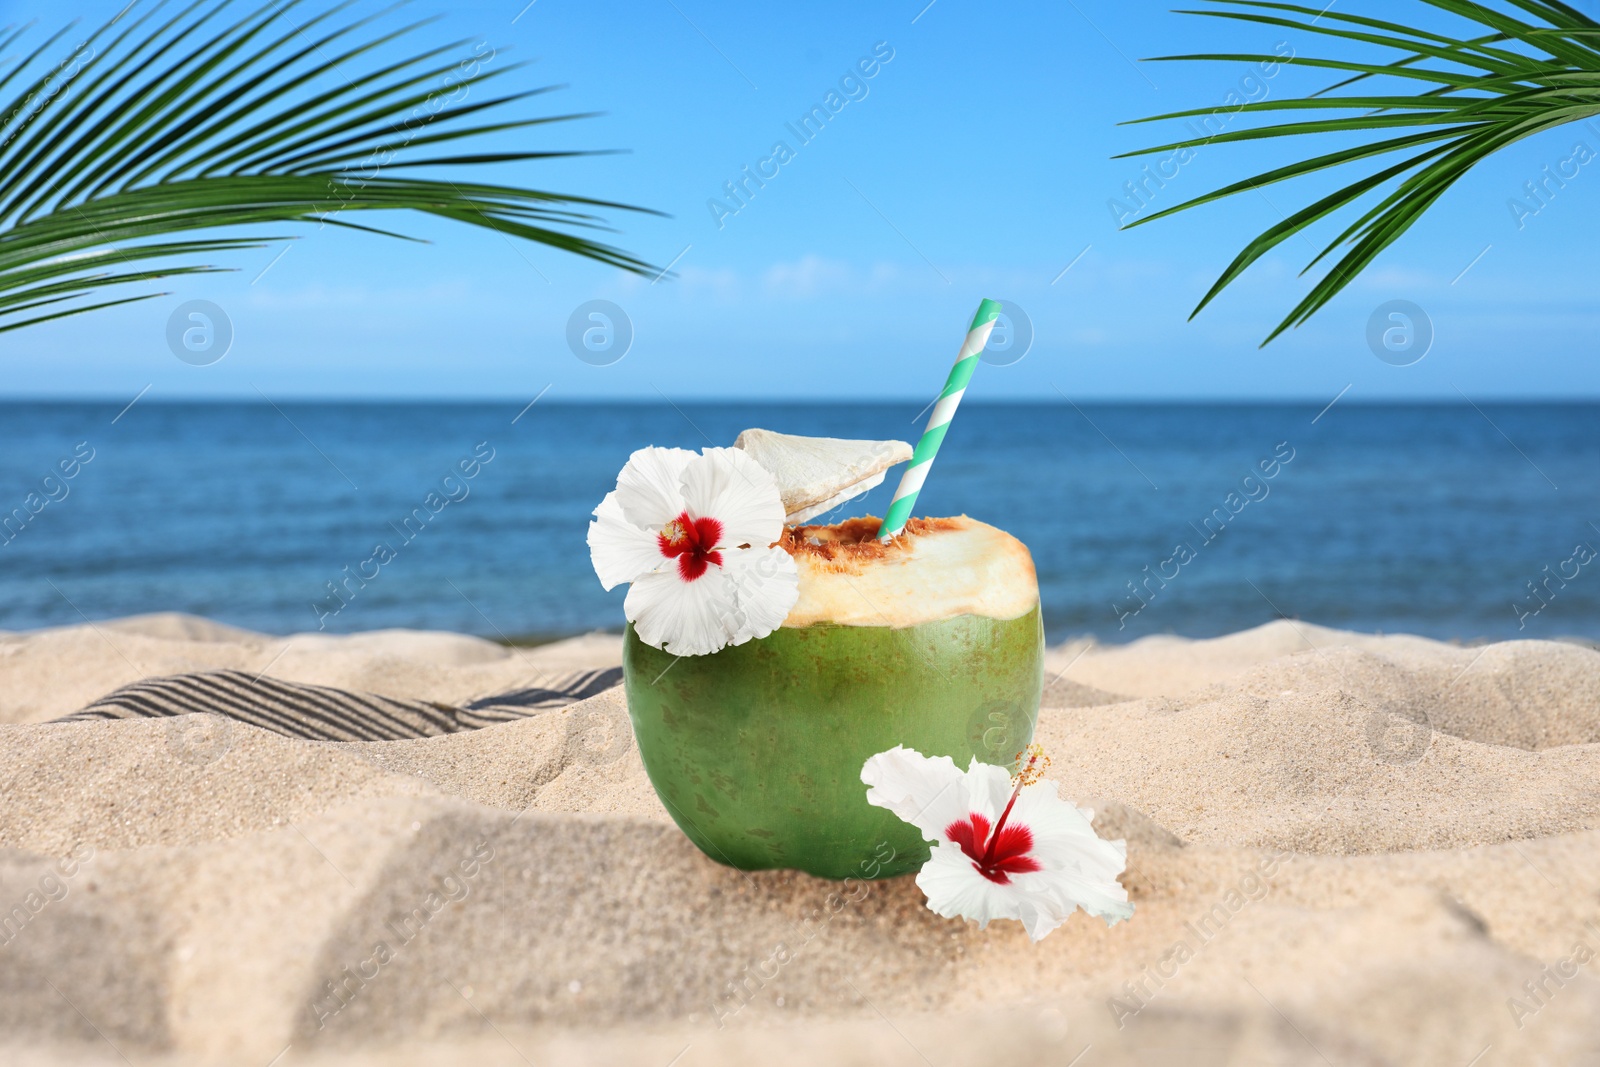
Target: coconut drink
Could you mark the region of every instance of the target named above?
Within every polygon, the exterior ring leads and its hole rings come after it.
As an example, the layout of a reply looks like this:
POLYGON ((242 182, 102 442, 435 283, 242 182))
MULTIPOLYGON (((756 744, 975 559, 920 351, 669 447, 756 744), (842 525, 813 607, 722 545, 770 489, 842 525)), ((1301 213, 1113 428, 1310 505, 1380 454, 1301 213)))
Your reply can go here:
POLYGON ((690 840, 715 861, 742 869, 791 868, 832 879, 889 877, 914 870, 932 911, 979 920, 1017 919, 1037 941, 1081 908, 1114 924, 1133 913, 1118 876, 1126 864, 1125 844, 1101 840, 1090 826, 1094 813, 1057 796, 1057 784, 1044 779, 1050 758, 1031 742, 1043 688, 1043 627, 1034 565, 1026 546, 1006 532, 970 517, 911 519, 912 508, 1001 307, 984 300, 915 451, 905 442, 798 437, 757 429, 744 431, 731 448, 644 448, 633 453, 588 528, 592 561, 605 589, 628 583, 623 667, 628 709, 645 769, 666 810, 690 840), (885 517, 808 524, 883 481, 888 468, 909 461, 885 517))
POLYGON ((973 758, 1007 767, 1031 740, 1042 688, 1043 630, 1033 563, 1022 542, 991 526, 963 517, 912 521, 902 536, 886 546, 875 540, 880 520, 862 517, 830 526, 793 528, 783 542, 798 568, 798 599, 779 629, 765 637, 703 656, 678 658, 642 642, 631 626, 625 638, 624 669, 629 711, 647 772, 664 804, 688 837, 712 858, 744 869, 795 868, 828 878, 888 876, 917 869, 928 859, 929 847, 915 828, 865 800, 860 771, 869 756, 901 744, 966 765, 973 758))
MULTIPOLYGON (((1009 534, 969 517, 911 520, 892 540, 880 540, 881 520, 860 517, 826 526, 804 521, 881 482, 888 468, 912 456, 905 442, 820 439, 747 429, 730 449, 707 449, 702 455, 659 449, 637 452, 619 480, 618 506, 629 499, 648 536, 633 539, 656 573, 634 581, 628 600, 623 667, 629 711, 647 773, 663 803, 687 836, 713 859, 742 868, 795 868, 826 877, 882 877, 917 868, 929 853, 916 829, 867 802, 859 775, 866 759, 901 742, 929 754, 1008 765, 1031 739, 1042 688, 1043 632, 1034 566, 1027 548, 1009 534), (664 499, 675 479, 682 498, 664 499)), ((592 538, 614 529, 615 512, 603 505, 592 538)))

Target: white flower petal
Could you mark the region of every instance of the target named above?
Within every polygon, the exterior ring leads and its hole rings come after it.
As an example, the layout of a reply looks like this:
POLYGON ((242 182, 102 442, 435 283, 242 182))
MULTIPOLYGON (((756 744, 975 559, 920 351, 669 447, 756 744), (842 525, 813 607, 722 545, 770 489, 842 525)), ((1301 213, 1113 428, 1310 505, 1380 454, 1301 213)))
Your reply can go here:
POLYGON ((723 571, 734 588, 736 609, 726 620, 729 630, 726 643, 736 645, 767 636, 780 627, 798 598, 798 571, 794 558, 781 548, 722 549, 723 571))
MULTIPOLYGON (((1085 875, 1068 868, 1060 870, 1012 875, 1012 883, 1019 890, 1042 899, 1046 897, 1058 901, 1057 910, 1064 920, 1076 908, 1104 921, 1108 927, 1132 918, 1136 906, 1127 899, 1127 891, 1115 878, 1125 864, 1125 842, 1102 842, 1119 847, 1121 857, 1117 873, 1085 875)), ((1026 923, 1028 919, 1018 916, 1026 923)))
POLYGON ((965 776, 969 795, 969 812, 985 815, 992 823, 998 819, 1010 801, 1013 785, 1011 773, 1005 768, 981 762, 974 756, 970 760, 965 776))
POLYGON ((681 475, 683 498, 692 516, 714 518, 723 524, 723 532, 718 546, 766 548, 782 537, 785 513, 779 490, 773 475, 742 450, 731 448, 707 448, 703 455, 685 467, 681 475))
POLYGON ((929 860, 918 873, 916 883, 926 895, 928 908, 946 918, 964 918, 974 920, 984 927, 995 918, 1018 918, 1013 894, 1006 891, 1008 887, 991 882, 975 869, 973 862, 957 845, 945 843, 935 845, 929 860))
POLYGON ((1022 923, 1031 940, 1038 941, 1070 918, 1077 905, 1073 900, 1058 891, 1053 880, 1042 872, 1028 876, 1012 875, 1009 884, 995 883, 984 877, 956 844, 937 845, 929 861, 918 874, 916 881, 927 897, 929 908, 944 917, 975 920, 984 928, 993 919, 1013 919, 1022 923), (1036 879, 1032 884, 1024 877, 1036 879))
POLYGON ((681 483, 684 470, 699 457, 690 450, 647 447, 634 452, 618 476, 616 495, 625 519, 636 526, 657 530, 683 512, 686 506, 681 483))
POLYGON ((957 844, 935 845, 934 852, 915 880, 927 897, 928 908, 944 917, 971 919, 986 927, 994 919, 1012 919, 1020 922, 1035 943, 1066 921, 1078 907, 1105 919, 1109 925, 1132 916, 1132 904, 1110 900, 1110 892, 1100 884, 1078 878, 1073 871, 1052 870, 1010 875, 1008 884, 995 883, 983 876, 957 844))
POLYGON ((627 521, 615 491, 606 496, 594 512, 595 520, 589 524, 587 540, 591 553, 591 561, 603 587, 608 591, 623 582, 631 582, 672 562, 661 553, 657 534, 627 521))
POLYGON ((728 619, 737 613, 736 589, 719 567, 711 566, 699 579, 685 582, 675 566, 634 580, 625 601, 624 610, 640 639, 652 646, 677 655, 704 655, 719 650, 728 643, 728 619))
POLYGON ((866 799, 870 804, 887 809, 904 821, 917 827, 929 842, 945 842, 944 830, 951 822, 967 818, 971 811, 970 787, 966 775, 957 769, 951 757, 928 758, 901 745, 867 759, 860 777, 869 788, 866 799))
POLYGON ((1085 811, 1058 797, 1056 782, 1042 781, 1021 791, 1012 818, 1029 827, 1034 837, 1033 855, 1046 870, 1012 876, 1017 885, 1027 886, 1047 873, 1064 896, 1088 913, 1101 918, 1111 925, 1131 917, 1133 909, 1125 889, 1116 879, 1126 869, 1126 844, 1123 840, 1108 841, 1097 836, 1085 811))

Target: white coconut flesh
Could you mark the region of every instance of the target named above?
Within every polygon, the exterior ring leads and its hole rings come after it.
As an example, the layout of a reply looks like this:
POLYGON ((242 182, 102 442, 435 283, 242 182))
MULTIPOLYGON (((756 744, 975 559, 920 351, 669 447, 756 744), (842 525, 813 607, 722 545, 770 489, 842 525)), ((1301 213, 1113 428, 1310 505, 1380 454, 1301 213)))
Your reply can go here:
MULTIPOLYGON (((1035 567, 1027 547, 1006 532, 966 517, 936 521, 936 528, 923 533, 903 535, 877 555, 843 553, 831 558, 801 550, 794 555, 799 572, 799 599, 784 622, 784 627, 802 627, 824 622, 846 625, 902 628, 961 615, 974 615, 1000 620, 1016 619, 1035 609, 1039 602, 1035 567)), ((826 539, 827 529, 812 536, 826 539)))
POLYGON ((824 513, 882 483, 888 468, 911 459, 912 449, 907 442, 858 440, 797 436, 753 428, 741 433, 733 446, 742 449, 775 476, 786 513, 786 522, 792 526, 824 513))

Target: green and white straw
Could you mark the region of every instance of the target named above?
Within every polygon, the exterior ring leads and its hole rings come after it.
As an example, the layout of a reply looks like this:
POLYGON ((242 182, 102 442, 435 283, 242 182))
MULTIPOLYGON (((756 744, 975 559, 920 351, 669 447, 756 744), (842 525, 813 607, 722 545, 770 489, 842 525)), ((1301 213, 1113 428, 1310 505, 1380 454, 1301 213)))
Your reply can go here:
POLYGON ((907 522, 936 455, 1001 311, 1001 303, 985 298, 978 309, 968 333, 911 459, 897 489, 879 533, 879 541, 887 541, 901 533, 907 522))

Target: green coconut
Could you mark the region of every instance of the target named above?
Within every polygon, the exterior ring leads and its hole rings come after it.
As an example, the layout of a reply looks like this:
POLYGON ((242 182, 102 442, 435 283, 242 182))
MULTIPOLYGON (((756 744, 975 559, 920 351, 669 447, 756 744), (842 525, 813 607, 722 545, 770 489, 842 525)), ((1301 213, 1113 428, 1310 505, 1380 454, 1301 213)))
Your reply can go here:
POLYGON ((949 756, 964 769, 971 759, 1008 766, 1032 738, 1042 691, 1043 629, 1032 557, 1016 538, 985 524, 964 518, 913 521, 898 540, 884 547, 872 540, 879 520, 857 519, 829 527, 800 527, 785 539, 800 572, 800 598, 781 628, 767 637, 704 656, 681 658, 642 643, 630 625, 625 635, 624 670, 629 711, 647 773, 670 814, 695 845, 721 863, 744 869, 793 868, 832 879, 886 877, 917 869, 928 858, 928 846, 916 829, 869 803, 859 773, 868 757, 901 744, 930 756, 949 756))

